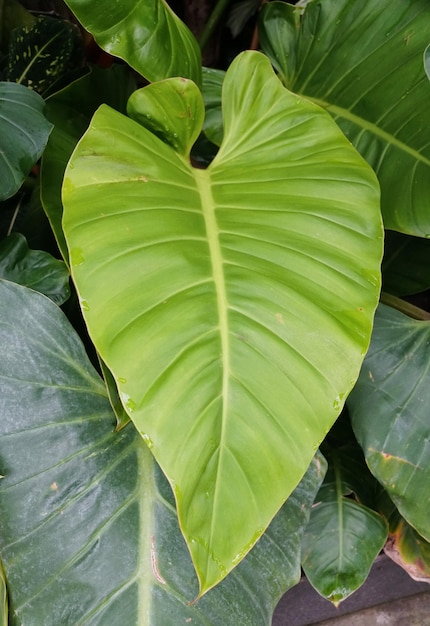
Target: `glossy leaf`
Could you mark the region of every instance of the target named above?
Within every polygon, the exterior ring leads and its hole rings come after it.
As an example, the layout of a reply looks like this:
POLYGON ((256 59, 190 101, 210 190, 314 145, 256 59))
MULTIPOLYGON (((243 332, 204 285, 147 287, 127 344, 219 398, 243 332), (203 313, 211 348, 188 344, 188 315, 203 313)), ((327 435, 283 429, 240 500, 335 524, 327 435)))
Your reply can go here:
POLYGON ((150 82, 158 81, 170 77, 179 76, 192 79, 199 83, 201 76, 201 56, 197 42, 188 28, 173 12, 164 0, 123 0, 111 5, 108 11, 101 10, 99 6, 91 0, 65 0, 67 4, 82 24, 92 35, 101 48, 107 52, 124 60, 150 82))
POLYGON ((265 535, 235 572, 196 604, 190 604, 199 590, 188 552, 177 523, 171 490, 135 429, 128 426, 119 433, 113 432, 115 421, 101 381, 90 364, 79 339, 60 310, 46 298, 20 286, 0 280, 0 344, 3 357, 0 362, 0 455, 3 478, 0 490, 0 553, 7 573, 11 603, 10 626, 74 626, 78 623, 105 626, 163 626, 191 622, 197 626, 235 625, 246 622, 250 626, 270 626, 273 609, 281 594, 299 579, 300 537, 325 469, 324 460, 317 456, 295 492, 273 521, 265 535))
POLYGON ((363 450, 370 469, 386 490, 401 514, 423 537, 430 541, 430 425, 428 417, 428 407, 430 400, 430 377, 428 365, 430 357, 430 322, 414 320, 399 312, 381 304, 376 315, 372 341, 358 381, 348 401, 354 431, 363 450))
POLYGON ((8 237, 0 242, 0 278, 8 280, 31 288, 47 296, 58 305, 63 304, 68 298, 70 294, 69 283, 69 273, 64 263, 56 259, 46 252, 42 251, 29 249, 25 237, 18 233, 13 233, 8 237))
POLYGON ((312 0, 304 9, 281 2, 269 2, 261 12, 260 39, 264 51, 268 54, 288 88, 311 99, 331 113, 340 127, 377 173, 381 188, 382 210, 386 227, 419 236, 430 236, 430 213, 427 209, 430 192, 430 85, 423 67, 423 53, 428 44, 430 24, 430 6, 427 0, 344 0, 312 0))
MULTIPOLYGON (((345 458, 332 451, 327 474, 313 506, 309 523, 305 531, 302 542, 302 567, 309 581, 322 596, 337 605, 348 597, 364 583, 375 559, 385 543, 387 536, 387 523, 383 517, 369 508, 348 497, 355 488, 348 481, 349 466, 345 462, 345 458)), ((355 476, 354 484, 359 476, 355 476)))
POLYGON ((7 199, 16 193, 33 166, 40 157, 48 139, 52 126, 43 115, 44 107, 44 101, 39 95, 25 87, 14 83, 0 82, 0 201, 7 199))
POLYGON ((8 62, 6 72, 7 80, 22 84, 42 94, 69 71, 82 62, 82 51, 83 47, 80 33, 77 27, 68 21, 54 18, 45 17, 39 19, 32 24, 16 28, 11 33, 8 50, 8 62))
POLYGON ((66 166, 71 155, 78 141, 88 127, 91 117, 100 104, 105 103, 120 111, 125 113, 127 99, 135 87, 127 69, 119 65, 105 70, 95 67, 90 68, 87 74, 47 99, 46 108, 46 117, 55 125, 42 158, 41 173, 41 198, 43 206, 51 225, 64 260, 68 263, 68 254, 61 223, 63 213, 61 195, 61 188, 66 166))
MULTIPOLYGON (((71 267, 93 343, 117 380, 123 403, 174 488, 181 525, 191 551, 204 592, 218 582, 244 557, 303 475, 321 440, 339 413, 357 375, 368 342, 379 285, 378 266, 381 253, 381 229, 377 185, 372 172, 324 111, 284 90, 263 54, 251 52, 240 55, 227 73, 224 88, 225 140, 208 170, 194 169, 186 158, 143 127, 104 106, 99 109, 70 161, 63 188, 65 210, 63 224, 71 255, 71 267)), ((187 121, 178 119, 178 136, 187 121)), ((170 104, 166 90, 165 109, 170 104)))
POLYGON ((382 266, 383 290, 391 294, 400 296, 418 293, 430 289, 430 240, 423 238, 414 237, 393 231, 385 231, 384 255, 382 266))

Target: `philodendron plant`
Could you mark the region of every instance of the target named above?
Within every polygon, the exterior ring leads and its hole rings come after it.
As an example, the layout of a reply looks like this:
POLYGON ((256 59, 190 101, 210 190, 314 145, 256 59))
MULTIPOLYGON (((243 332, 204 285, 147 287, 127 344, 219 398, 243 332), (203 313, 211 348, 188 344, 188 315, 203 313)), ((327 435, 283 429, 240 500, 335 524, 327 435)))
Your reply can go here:
MULTIPOLYGON (((299 8, 283 2, 267 2, 258 17, 261 50, 242 51, 225 71, 202 68, 197 40, 163 0, 122 0, 103 13, 89 0, 67 0, 67 5, 105 51, 126 63, 109 69, 89 68, 46 95, 45 118, 33 122, 44 134, 22 168, 13 134, 21 124, 12 106, 2 118, 10 138, 2 157, 20 177, 0 188, 2 198, 13 204, 21 182, 43 150, 39 194, 64 261, 30 250, 12 222, 0 247, 1 436, 0 555, 3 566, 3 625, 71 625, 270 624, 277 600, 300 579, 300 565, 319 593, 337 604, 361 586, 382 547, 418 579, 430 577, 429 424, 425 411, 428 388, 429 314, 398 297, 428 289, 430 131, 428 108, 430 85, 423 60, 430 24, 427 0, 312 0, 299 8), (382 265, 383 303, 379 305, 385 220, 386 247, 382 265), (70 271, 73 287, 71 300, 65 278, 70 271), (78 303, 86 326, 77 316, 78 303)), ((30 98, 41 116, 42 99, 13 82, 0 84, 0 104, 10 101, 9 90, 30 98)))

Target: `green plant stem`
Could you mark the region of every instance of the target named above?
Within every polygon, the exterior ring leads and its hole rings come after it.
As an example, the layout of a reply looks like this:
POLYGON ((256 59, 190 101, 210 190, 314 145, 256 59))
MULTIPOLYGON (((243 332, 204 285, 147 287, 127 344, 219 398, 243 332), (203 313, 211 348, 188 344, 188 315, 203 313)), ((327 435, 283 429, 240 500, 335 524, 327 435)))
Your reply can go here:
POLYGON ((424 321, 430 321, 430 313, 402 299, 382 291, 380 299, 381 303, 385 304, 392 307, 401 312, 414 319, 424 321))
POLYGON ((214 32, 220 20, 228 5, 230 0, 218 0, 218 1, 210 16, 206 25, 200 37, 199 41, 200 49, 203 51, 208 43, 214 32))

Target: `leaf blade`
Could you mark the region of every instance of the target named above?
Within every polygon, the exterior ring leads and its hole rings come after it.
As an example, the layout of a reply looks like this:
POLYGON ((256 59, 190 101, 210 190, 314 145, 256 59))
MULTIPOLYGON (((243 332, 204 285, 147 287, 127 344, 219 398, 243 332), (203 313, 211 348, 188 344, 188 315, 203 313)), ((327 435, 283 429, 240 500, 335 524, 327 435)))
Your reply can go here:
POLYGON ((44 102, 40 96, 23 86, 13 83, 1 82, 0 87, 0 107, 1 111, 0 124, 0 135, 2 139, 2 148, 0 152, 0 178, 2 182, 0 189, 0 201, 7 199, 16 193, 33 166, 40 157, 48 140, 52 127, 43 114, 44 102))
POLYGON ((226 131, 220 151, 207 170, 198 170, 152 133, 104 107, 97 112, 68 169, 63 188, 65 233, 70 250, 72 270, 93 341, 116 379, 125 408, 160 463, 175 491, 180 520, 205 592, 220 580, 251 548, 304 473, 319 443, 339 412, 350 389, 367 343, 379 287, 378 268, 381 251, 381 231, 377 185, 372 173, 323 111, 284 90, 263 55, 247 52, 234 63, 224 85, 226 131), (348 242, 348 252, 327 243, 341 234, 348 242), (303 381, 314 384, 315 404, 305 396, 303 381), (313 149, 302 152, 304 129, 309 129, 313 149), (337 303, 332 311, 333 297, 345 303, 345 315, 338 318, 337 303), (355 202, 367 208, 367 218, 351 209, 355 202), (321 137, 321 157, 315 156, 315 137, 321 137), (332 378, 324 373, 329 352, 332 378), (118 286, 107 295, 104 285, 118 286), (242 528, 245 509, 249 526, 242 528), (315 350, 317 338, 324 344, 315 350), (110 150, 115 137, 115 156, 110 150), (361 256, 369 257, 362 268, 361 256))
POLYGON ((428 347, 429 323, 413 320, 401 313, 381 304, 378 308, 372 342, 356 387, 348 400, 353 429, 366 457, 369 468, 386 490, 403 517, 429 542, 430 534, 428 508, 430 503, 428 491, 429 469, 428 423, 424 400, 427 396, 428 376, 428 347))
POLYGON ((110 407, 103 384, 89 362, 79 339, 60 310, 44 296, 18 285, 0 280, 0 344, 5 357, 0 364, 1 412, 0 443, 1 469, 5 475, 0 488, 0 551, 7 575, 11 602, 10 625, 47 626, 86 624, 93 626, 122 623, 126 626, 163 626, 191 619, 199 626, 222 623, 234 626, 243 618, 252 626, 270 626, 272 613, 279 596, 300 578, 300 537, 309 515, 309 510, 325 471, 324 459, 317 456, 302 482, 269 528, 267 535, 231 577, 196 605, 190 604, 198 589, 189 554, 179 530, 172 493, 146 446, 133 428, 125 428, 118 434, 114 432, 115 418, 110 407))
POLYGON ((262 46, 282 75, 287 86, 318 103, 329 111, 344 132, 377 173, 381 186, 381 200, 385 226, 391 229, 418 236, 427 236, 430 232, 426 200, 429 190, 427 185, 430 162, 427 101, 430 94, 430 87, 423 68, 422 57, 427 43, 430 14, 427 3, 417 0, 409 4, 406 11, 403 2, 339 2, 315 0, 307 4, 301 17, 301 10, 280 2, 269 3, 262 11, 261 30, 262 46), (366 40, 366 47, 363 53, 361 42, 366 40), (403 166, 399 172, 398 162, 403 166))
POLYGON ((126 0, 118 4, 108 12, 102 12, 89 0, 67 0, 67 4, 84 26, 93 36, 103 50, 124 60, 151 82, 162 80, 169 77, 179 76, 192 79, 199 84, 201 76, 201 56, 197 42, 187 27, 173 12, 164 0, 126 0))

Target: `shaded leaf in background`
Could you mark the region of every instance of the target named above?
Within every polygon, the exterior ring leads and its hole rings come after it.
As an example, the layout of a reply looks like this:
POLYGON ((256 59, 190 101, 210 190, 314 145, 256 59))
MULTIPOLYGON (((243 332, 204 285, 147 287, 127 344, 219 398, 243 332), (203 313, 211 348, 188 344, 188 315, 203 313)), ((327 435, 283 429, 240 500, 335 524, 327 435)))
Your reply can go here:
POLYGON ((430 192, 430 84, 423 67, 423 53, 428 44, 430 28, 430 4, 425 0, 312 0, 303 10, 282 2, 268 2, 261 11, 260 38, 263 50, 269 56, 287 87, 319 104, 329 111, 340 127, 377 173, 381 188, 381 199, 385 227, 418 236, 430 236, 430 214, 427 206, 430 192))
POLYGON ((385 543, 388 529, 385 519, 373 510, 348 497, 355 489, 360 476, 354 473, 348 462, 348 456, 340 454, 332 450, 329 459, 329 467, 323 484, 317 495, 311 514, 309 523, 305 530, 302 541, 302 567, 311 585, 324 597, 337 605, 348 597, 364 583, 375 559, 385 543), (349 475, 353 480, 353 485, 349 484, 349 475))
POLYGON ((348 405, 355 434, 364 452, 369 468, 386 490, 401 514, 426 540, 430 541, 430 424, 427 408, 430 404, 430 322, 413 320, 400 312, 381 304, 377 310, 371 344, 357 383, 348 400, 348 405))
POLYGON ((7 199, 17 192, 33 166, 40 157, 46 145, 52 126, 43 114, 45 104, 42 98, 36 93, 21 85, 7 82, 0 82, 0 201, 7 199))
POLYGON ((58 305, 63 304, 68 298, 70 294, 68 269, 63 262, 56 259, 46 252, 38 250, 30 250, 24 236, 18 233, 13 233, 8 237, 0 242, 0 278, 5 279, 26 286, 47 296, 58 305))
POLYGON ((34 24, 13 30, 10 37, 8 52, 7 80, 22 84, 42 94, 48 90, 51 86, 69 71, 82 63, 83 57, 83 46, 80 33, 77 27, 66 20, 44 17, 37 20, 34 24))
POLYGON ((37 18, 28 11, 16 0, 0 0, 0 47, 4 53, 7 49, 9 43, 11 32, 16 28, 20 28, 24 26, 31 27, 35 22, 37 18))
POLYGON ((207 68, 203 68, 203 74, 202 93, 205 106, 205 117, 203 130, 208 139, 217 146, 221 145, 223 137, 223 126, 221 100, 222 92, 222 87, 225 75, 225 71, 207 68))
POLYGON ((241 0, 235 3, 230 9, 227 21, 227 25, 231 32, 233 37, 238 36, 245 26, 248 20, 257 13, 257 11, 261 4, 261 0, 241 0))
POLYGON ((190 30, 173 12, 164 0, 124 0, 110 5, 109 11, 101 11, 99 6, 91 0, 66 0, 66 3, 74 13, 85 29, 89 31, 102 49, 111 54, 124 60, 150 82, 178 76, 192 79, 198 84, 201 80, 201 57, 198 45, 190 30))
MULTIPOLYGON (((74 152, 63 182, 64 228, 81 305, 94 344, 116 379, 124 406, 174 487, 181 525, 192 554, 204 592, 225 576, 249 551, 303 475, 318 446, 339 413, 355 379, 368 344, 379 288, 379 267, 382 242, 377 183, 374 174, 323 110, 285 90, 275 75, 267 58, 254 51, 238 56, 227 73, 223 88, 225 132, 223 144, 207 170, 193 168, 187 158, 139 124, 103 105, 97 111, 88 130, 74 152)), ((203 104, 195 84, 193 99, 188 90, 183 98, 202 109, 178 120, 178 137, 192 135, 182 129, 191 119, 202 120, 203 104)), ((177 97, 165 80, 164 108, 177 111, 177 97)))
POLYGON ((391 294, 400 296, 418 293, 430 289, 430 240, 423 238, 414 237, 393 231, 385 231, 384 255, 382 266, 383 290, 391 294))
POLYGON ((125 114, 127 99, 136 86, 127 68, 116 65, 108 69, 90 68, 88 73, 49 98, 46 104, 46 116, 55 125, 42 158, 41 175, 41 198, 44 209, 48 217, 64 260, 68 263, 68 253, 61 223, 63 210, 61 196, 61 188, 66 165, 78 141, 88 127, 91 117, 100 104, 106 103, 125 114))
POLYGON ((79 623, 94 626, 167 626, 190 622, 197 626, 236 626, 242 622, 250 626, 270 626, 273 609, 283 592, 299 580, 300 540, 314 498, 325 472, 325 461, 317 455, 303 479, 252 552, 230 576, 195 605, 189 605, 199 589, 188 552, 178 527, 172 492, 138 433, 130 426, 117 433, 113 432, 115 421, 103 384, 90 364, 79 339, 61 311, 45 297, 18 285, 0 280, 0 347, 3 357, 0 361, 0 470, 5 476, 0 485, 0 553, 7 574, 11 605, 10 626, 75 626, 79 623))

